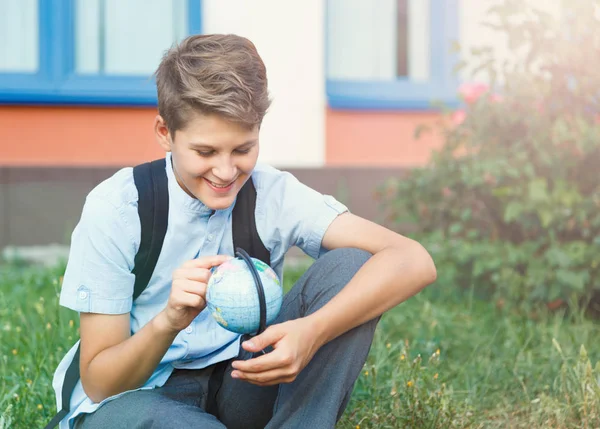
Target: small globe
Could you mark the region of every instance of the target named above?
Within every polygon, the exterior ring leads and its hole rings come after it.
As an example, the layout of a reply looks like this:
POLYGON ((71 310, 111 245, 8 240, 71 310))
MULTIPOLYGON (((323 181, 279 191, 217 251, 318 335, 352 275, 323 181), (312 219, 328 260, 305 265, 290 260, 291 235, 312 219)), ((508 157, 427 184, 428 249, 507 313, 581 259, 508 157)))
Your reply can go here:
MULTIPOLYGON (((207 285, 206 299, 209 311, 218 324, 228 330, 240 334, 256 334, 259 328, 260 318, 260 306, 258 293, 253 276, 245 260, 238 258, 234 258, 223 263, 214 269, 207 285)), ((278 315, 281 308, 283 293, 280 281, 271 267, 260 260, 251 258, 261 280, 263 286, 266 304, 266 319, 267 325, 271 324, 278 315)))

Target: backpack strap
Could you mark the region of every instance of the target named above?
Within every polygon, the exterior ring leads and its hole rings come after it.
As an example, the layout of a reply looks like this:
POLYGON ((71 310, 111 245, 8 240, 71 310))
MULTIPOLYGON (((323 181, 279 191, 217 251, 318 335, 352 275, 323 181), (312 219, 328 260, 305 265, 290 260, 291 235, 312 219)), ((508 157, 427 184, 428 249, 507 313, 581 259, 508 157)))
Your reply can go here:
POLYGON ((232 214, 232 231, 234 251, 239 247, 246 251, 250 256, 260 260, 269 265, 271 264, 271 256, 261 240, 256 227, 255 212, 257 192, 251 177, 246 182, 238 194, 232 214))
MULTIPOLYGON (((165 159, 159 159, 151 162, 139 165, 133 168, 134 181, 138 192, 138 211, 141 227, 141 236, 140 245, 134 261, 135 265, 132 271, 135 277, 133 301, 142 293, 148 284, 158 260, 168 225, 168 209, 169 205, 168 182, 165 169, 166 165, 165 159)), ((70 411, 70 401, 72 393, 80 378, 80 345, 78 345, 72 360, 66 372, 61 392, 62 402, 62 408, 54 417, 44 429, 51 429, 57 426, 70 411)))
POLYGON ((138 211, 141 227, 141 239, 139 248, 134 261, 134 268, 132 272, 135 276, 133 300, 137 299, 147 286, 152 276, 161 251, 168 224, 169 199, 168 188, 168 181, 165 169, 166 165, 165 159, 161 159, 136 166, 133 170, 134 180, 138 193, 138 211))
POLYGON ((45 429, 51 429, 59 425, 60 422, 69 414, 70 408, 70 399, 73 391, 80 377, 79 370, 80 347, 78 346, 71 362, 65 374, 61 393, 62 401, 62 407, 52 419, 45 427, 45 429))

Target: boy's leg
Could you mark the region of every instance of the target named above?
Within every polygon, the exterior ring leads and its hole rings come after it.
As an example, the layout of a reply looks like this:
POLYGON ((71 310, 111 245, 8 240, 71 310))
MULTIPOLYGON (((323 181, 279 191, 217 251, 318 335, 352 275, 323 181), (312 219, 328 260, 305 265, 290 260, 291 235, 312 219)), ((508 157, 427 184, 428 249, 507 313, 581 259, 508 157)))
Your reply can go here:
MULTIPOLYGON (((322 347, 293 383, 262 387, 231 378, 231 365, 227 366, 217 398, 219 419, 230 429, 241 428, 333 428, 345 409, 350 398, 354 385, 367 357, 379 317, 349 331, 322 347)), ((314 263, 284 298, 281 312, 275 323, 299 318, 313 313, 330 301, 350 280, 371 255, 358 249, 337 249, 329 252, 314 263)), ((249 359, 249 354, 241 349, 240 358, 249 359)))
POLYGON ((205 411, 209 380, 212 371, 212 367, 204 370, 185 370, 175 371, 164 386, 151 390, 136 391, 128 393, 99 407, 94 413, 84 415, 76 420, 75 429, 120 429, 148 429, 152 428, 161 429, 192 427, 207 429, 225 429, 224 425, 213 416, 205 411))

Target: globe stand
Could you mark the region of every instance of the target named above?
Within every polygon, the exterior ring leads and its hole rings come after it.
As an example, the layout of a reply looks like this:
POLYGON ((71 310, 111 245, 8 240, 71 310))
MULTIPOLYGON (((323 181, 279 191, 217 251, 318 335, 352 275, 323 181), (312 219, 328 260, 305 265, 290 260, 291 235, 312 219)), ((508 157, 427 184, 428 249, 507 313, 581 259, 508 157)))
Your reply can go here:
MULTIPOLYGON (((247 252, 238 246, 236 249, 236 256, 237 256, 244 260, 247 265, 254 280, 257 291, 259 302, 259 328, 255 335, 260 335, 266 328, 266 300, 263 285, 257 270, 251 258, 247 252)), ((261 350, 260 354, 266 354, 265 350, 261 350)), ((251 338, 251 335, 247 335, 246 338, 251 338)), ((255 358, 258 353, 254 353, 255 358)))

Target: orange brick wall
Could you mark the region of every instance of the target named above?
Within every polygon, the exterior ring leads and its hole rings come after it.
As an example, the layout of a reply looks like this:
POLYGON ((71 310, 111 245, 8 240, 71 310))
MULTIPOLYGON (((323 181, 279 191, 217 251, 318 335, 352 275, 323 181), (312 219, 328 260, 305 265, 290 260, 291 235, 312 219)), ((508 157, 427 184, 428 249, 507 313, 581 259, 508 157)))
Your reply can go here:
POLYGON ((378 166, 393 167, 398 166, 407 167, 424 164, 430 158, 432 149, 439 148, 442 143, 441 138, 433 132, 424 133, 417 141, 414 137, 415 129, 421 124, 434 125, 435 121, 439 119, 439 114, 427 112, 413 112, 395 111, 391 112, 369 111, 339 111, 328 109, 326 113, 326 166, 378 166))
POLYGON ((130 108, 56 107, 24 106, 0 106, 0 128, 2 132, 0 143, 0 165, 37 166, 67 165, 80 166, 104 166, 129 165, 161 157, 164 153, 155 142, 152 130, 153 121, 157 111, 153 108, 130 108))
MULTIPOLYGON (((160 157, 164 154, 155 142, 152 129, 156 108, 106 107, 0 106, 0 128, 2 135, 0 142, 0 165, 11 166, 109 166, 132 165, 160 157)), ((407 167, 422 164, 430 158, 431 150, 440 146, 442 140, 429 132, 417 141, 414 137, 415 128, 422 123, 432 124, 438 117, 436 113, 420 112, 399 112, 341 111, 326 109, 325 164, 329 166, 407 167)))

